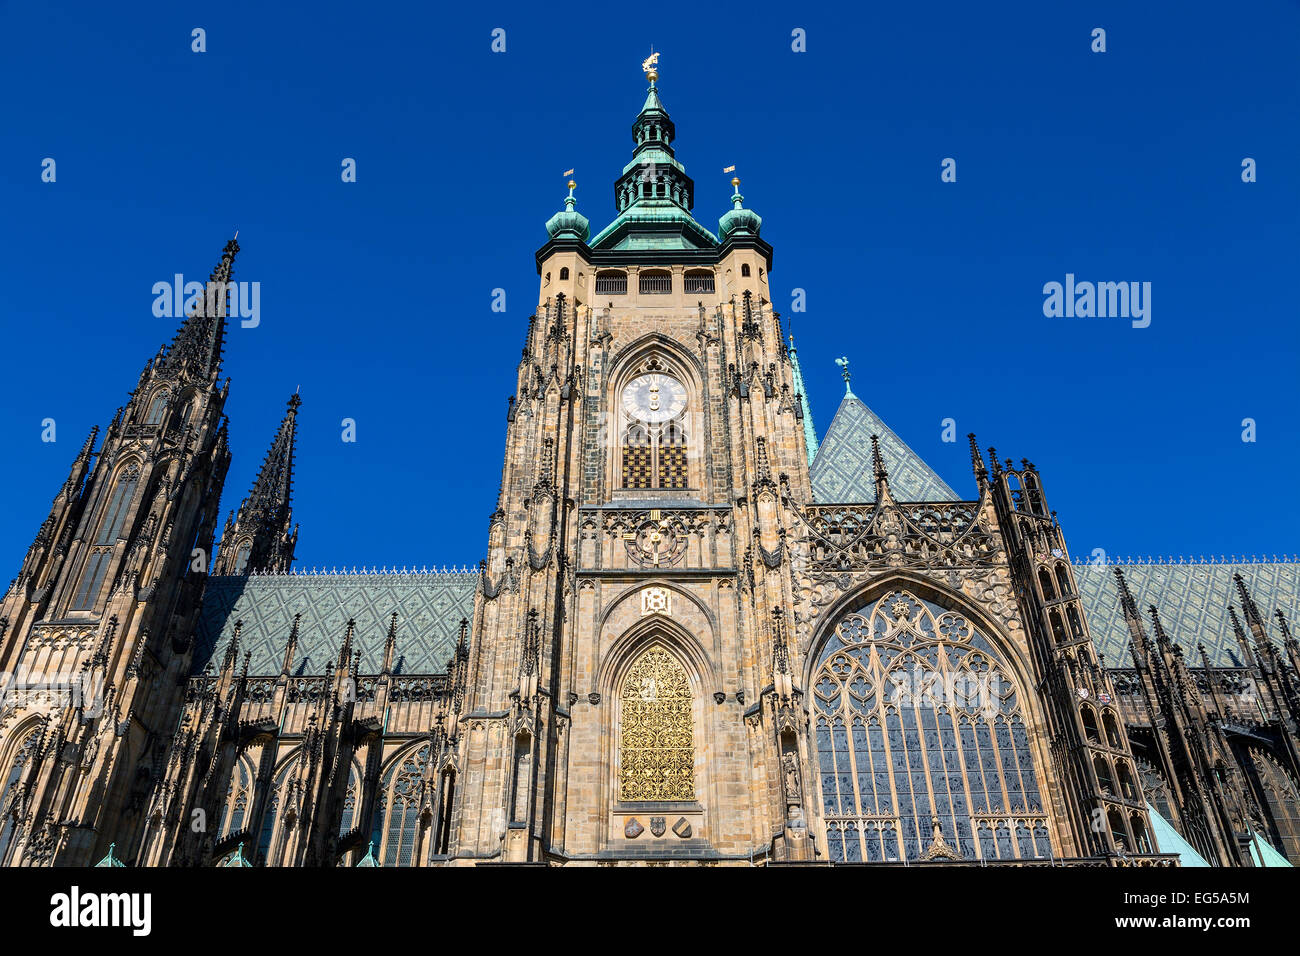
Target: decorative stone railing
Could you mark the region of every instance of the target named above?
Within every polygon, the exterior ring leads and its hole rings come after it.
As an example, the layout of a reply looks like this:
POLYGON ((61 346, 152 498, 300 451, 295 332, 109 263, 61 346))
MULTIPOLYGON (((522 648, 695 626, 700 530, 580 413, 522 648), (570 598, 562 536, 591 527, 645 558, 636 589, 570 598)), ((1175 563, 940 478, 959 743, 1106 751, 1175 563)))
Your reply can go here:
POLYGON ((981 566, 991 564, 995 559, 1000 547, 994 535, 981 528, 978 521, 979 502, 902 503, 895 509, 880 510, 874 505, 808 505, 803 512, 803 523, 808 533, 810 561, 815 570, 860 570, 902 565, 932 568, 981 566))
POLYGON ((733 518, 730 508, 704 507, 668 507, 582 508, 579 513, 580 540, 579 571, 611 571, 653 572, 663 570, 704 569, 734 570, 736 563, 733 518))

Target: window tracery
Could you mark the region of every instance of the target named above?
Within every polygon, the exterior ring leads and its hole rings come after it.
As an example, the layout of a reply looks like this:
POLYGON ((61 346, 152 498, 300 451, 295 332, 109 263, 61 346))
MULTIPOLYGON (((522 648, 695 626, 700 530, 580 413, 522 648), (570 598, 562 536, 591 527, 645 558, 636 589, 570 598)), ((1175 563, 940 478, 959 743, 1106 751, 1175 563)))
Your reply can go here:
POLYGON ((170 394, 164 389, 156 394, 152 400, 146 415, 145 423, 151 425, 160 424, 162 420, 166 407, 170 399, 170 394))
POLYGON ((111 562, 113 549, 124 528, 139 478, 138 469, 133 466, 118 478, 108 498, 108 502, 76 590, 72 605, 73 610, 90 610, 94 608, 111 562))
POLYGON ((254 774, 247 757, 241 756, 237 761, 223 806, 220 828, 218 832, 223 838, 244 828, 246 816, 251 804, 254 774))
POLYGON ((416 847, 420 824, 420 811, 424 788, 424 777, 431 753, 430 746, 426 744, 412 752, 389 770, 384 779, 384 801, 376 807, 377 817, 384 820, 382 830, 375 828, 382 837, 382 844, 377 851, 383 867, 403 867, 416 865, 416 847))
POLYGON ((255 863, 260 866, 274 865, 279 855, 279 849, 276 839, 280 817, 281 799, 284 784, 295 765, 295 759, 291 758, 276 774, 263 813, 255 859, 255 863))
POLYGON ((624 801, 691 801, 695 800, 693 728, 693 697, 687 672, 675 656, 661 646, 644 651, 632 666, 624 680, 621 694, 620 757, 620 798, 624 801))
POLYGON ((1248 752, 1254 770, 1259 794, 1269 819, 1265 821, 1271 831, 1269 835, 1275 846, 1290 850, 1300 843, 1300 793, 1294 780, 1272 755, 1261 749, 1252 747, 1248 752))
POLYGON ((18 783, 35 749, 37 734, 34 730, 29 732, 16 749, 0 790, 0 864, 3 864, 13 838, 16 826, 14 815, 15 808, 14 804, 18 796, 18 783))
POLYGON ((919 860, 936 840, 936 825, 945 842, 967 859, 1049 858, 1052 851, 1019 692, 992 644, 967 617, 898 590, 841 619, 823 650, 813 689, 820 790, 830 858, 835 862, 919 860))

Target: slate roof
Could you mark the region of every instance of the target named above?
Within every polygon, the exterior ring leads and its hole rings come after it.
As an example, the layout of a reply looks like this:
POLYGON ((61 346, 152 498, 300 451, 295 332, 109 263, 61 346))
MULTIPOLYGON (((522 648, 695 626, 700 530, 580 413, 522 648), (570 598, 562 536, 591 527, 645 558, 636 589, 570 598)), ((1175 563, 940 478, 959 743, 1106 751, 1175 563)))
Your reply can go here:
POLYGON ((349 619, 356 619, 355 645, 362 653, 362 673, 378 673, 382 667, 383 653, 392 611, 399 612, 394 672, 406 674, 445 673, 447 659, 454 653, 461 618, 471 618, 478 573, 474 571, 451 572, 263 575, 209 578, 198 623, 193 672, 197 674, 210 662, 214 671, 220 666, 237 620, 242 620, 240 661, 245 650, 252 652, 248 673, 265 676, 279 674, 294 615, 301 612, 298 649, 290 672, 294 674, 322 674, 328 662, 336 661, 349 619))
MULTIPOLYGON (((1210 663, 1215 666, 1244 666, 1228 614, 1228 605, 1239 602, 1232 575, 1240 573, 1257 607, 1266 619, 1270 635, 1280 644, 1280 634, 1272 613, 1279 607, 1291 622, 1300 619, 1300 562, 1260 562, 1256 563, 1122 564, 1122 569, 1150 637, 1152 633, 1147 607, 1155 603, 1167 634, 1183 647, 1189 667, 1202 666, 1196 643, 1204 643, 1210 663)), ((1105 654, 1107 667, 1132 667, 1128 630, 1120 610, 1113 564, 1082 564, 1074 568, 1088 624, 1098 651, 1105 654)))
POLYGON ((910 502, 955 501, 961 498, 868 407, 851 392, 844 396, 811 465, 811 479, 814 498, 818 503, 866 503, 875 501, 875 488, 870 437, 874 434, 878 437, 891 491, 896 500, 910 502))

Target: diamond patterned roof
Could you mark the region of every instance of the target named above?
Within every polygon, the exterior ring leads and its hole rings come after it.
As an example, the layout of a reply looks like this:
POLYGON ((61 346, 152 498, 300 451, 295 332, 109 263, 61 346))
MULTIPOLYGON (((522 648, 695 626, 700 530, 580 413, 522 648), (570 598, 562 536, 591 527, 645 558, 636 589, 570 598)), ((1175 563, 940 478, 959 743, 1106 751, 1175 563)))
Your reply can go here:
MULTIPOLYGON (((1227 608, 1239 600, 1232 576, 1240 572, 1255 603, 1268 624, 1271 637, 1281 641, 1272 612, 1279 607, 1290 621, 1296 621, 1300 608, 1300 563, 1292 562, 1261 563, 1125 564, 1121 566, 1150 637, 1152 632, 1146 608, 1155 603, 1167 634, 1183 647, 1189 667, 1201 666, 1197 643, 1204 643, 1212 666, 1243 666, 1227 608)), ((1128 629, 1121 612, 1113 564, 1085 564, 1074 568, 1088 624, 1098 651, 1105 654, 1108 667, 1132 667, 1128 629)))
POLYGON ((464 572, 254 575, 246 577, 213 577, 208 580, 198 625, 193 673, 200 673, 208 662, 219 668, 237 621, 242 620, 240 659, 246 649, 252 653, 248 673, 263 676, 279 674, 294 615, 302 612, 297 653, 290 672, 294 674, 322 674, 327 663, 336 661, 349 619, 356 619, 355 647, 361 651, 363 673, 379 673, 392 612, 399 612, 394 672, 409 674, 442 673, 455 648, 461 618, 472 618, 478 572, 464 572))
POLYGON ((878 438, 891 492, 896 500, 910 502, 960 500, 958 495, 872 411, 849 391, 844 397, 828 429, 811 466, 811 479, 814 498, 821 503, 863 503, 875 501, 875 486, 870 437, 875 434, 878 438))

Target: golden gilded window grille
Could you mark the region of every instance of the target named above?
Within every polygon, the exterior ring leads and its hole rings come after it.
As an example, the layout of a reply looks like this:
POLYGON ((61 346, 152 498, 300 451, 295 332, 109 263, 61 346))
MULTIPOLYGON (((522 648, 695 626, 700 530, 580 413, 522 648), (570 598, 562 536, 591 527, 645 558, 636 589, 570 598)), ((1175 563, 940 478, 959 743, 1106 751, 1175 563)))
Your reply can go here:
POLYGON ((659 427, 647 428, 643 423, 632 423, 626 430, 621 451, 621 471, 622 487, 638 489, 661 488, 685 489, 689 487, 689 473, 686 434, 680 422, 671 422, 659 427))
POLYGON ((652 484, 652 451, 650 437, 646 429, 638 424, 628 429, 622 452, 622 487, 627 488, 650 488, 652 484))
POLYGON ((683 666, 672 654, 661 648, 652 648, 644 653, 633 665, 624 682, 621 697, 621 729, 620 798, 625 801, 694 801, 693 700, 688 676, 683 666))

